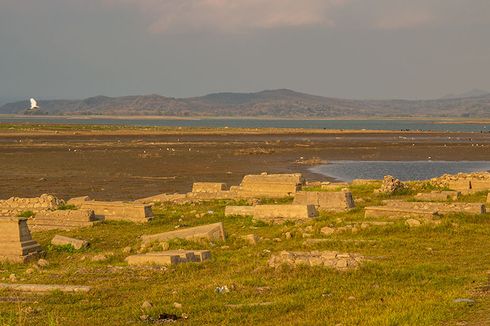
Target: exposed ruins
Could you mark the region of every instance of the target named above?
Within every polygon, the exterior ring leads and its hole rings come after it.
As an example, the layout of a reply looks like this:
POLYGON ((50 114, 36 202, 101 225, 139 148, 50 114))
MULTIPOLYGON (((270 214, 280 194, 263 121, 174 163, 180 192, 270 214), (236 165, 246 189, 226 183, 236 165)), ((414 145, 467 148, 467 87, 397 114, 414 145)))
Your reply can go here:
POLYGON ((8 217, 0 217, 0 242, 0 261, 5 261, 23 263, 32 261, 38 259, 43 253, 41 246, 35 241, 32 238, 28 227, 26 218, 8 217))

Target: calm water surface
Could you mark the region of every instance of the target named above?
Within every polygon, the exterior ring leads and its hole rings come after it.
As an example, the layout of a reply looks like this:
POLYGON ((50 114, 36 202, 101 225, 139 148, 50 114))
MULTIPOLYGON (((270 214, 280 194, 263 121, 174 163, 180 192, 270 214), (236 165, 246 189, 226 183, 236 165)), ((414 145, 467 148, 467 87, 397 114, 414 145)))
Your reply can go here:
POLYGON ((482 132, 490 131, 490 124, 466 124, 462 123, 448 124, 439 124, 437 120, 322 120, 303 120, 269 119, 265 120, 257 119, 111 119, 56 117, 0 117, 0 123, 20 123, 65 124, 83 124, 143 126, 193 127, 219 127, 242 128, 295 128, 318 129, 381 130, 423 130, 465 132, 482 132))
POLYGON ((314 167, 310 169, 311 171, 343 181, 349 182, 356 178, 367 179, 381 179, 386 175, 391 175, 403 180, 424 180, 439 176, 446 173, 453 174, 461 172, 467 172, 486 171, 490 170, 490 161, 394 161, 334 161, 330 163, 314 167))

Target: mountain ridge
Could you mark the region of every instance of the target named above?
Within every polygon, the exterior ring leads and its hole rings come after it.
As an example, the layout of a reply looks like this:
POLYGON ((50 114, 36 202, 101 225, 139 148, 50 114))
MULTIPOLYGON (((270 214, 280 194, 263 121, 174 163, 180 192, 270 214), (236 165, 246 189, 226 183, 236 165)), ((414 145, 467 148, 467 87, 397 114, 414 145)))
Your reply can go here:
MULTIPOLYGON (((148 115, 186 117, 190 116, 205 117, 227 116, 232 117, 279 117, 318 118, 356 116, 365 116, 386 117, 395 116, 418 117, 490 117, 490 93, 471 97, 444 98, 428 100, 408 100, 400 99, 378 100, 358 100, 327 97, 298 92, 288 89, 277 89, 246 93, 225 92, 213 93, 202 96, 182 98, 169 97, 156 94, 113 97, 99 95, 79 100, 38 100, 43 114, 56 115, 148 115)), ((4 104, 0 109, 0 114, 22 114, 28 106, 28 100, 4 104)))

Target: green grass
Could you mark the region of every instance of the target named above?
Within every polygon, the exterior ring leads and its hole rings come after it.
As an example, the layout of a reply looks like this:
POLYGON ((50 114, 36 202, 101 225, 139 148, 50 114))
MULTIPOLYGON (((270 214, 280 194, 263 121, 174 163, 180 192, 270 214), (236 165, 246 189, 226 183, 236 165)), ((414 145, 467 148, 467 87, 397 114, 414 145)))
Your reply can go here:
MULTIPOLYGON (((392 225, 373 227, 354 233, 346 232, 329 236, 330 241, 306 247, 302 236, 307 226, 313 226, 314 238, 323 238, 319 231, 325 225, 341 226, 364 220, 363 210, 359 208, 347 213, 322 213, 318 219, 306 224, 266 225, 245 217, 224 217, 224 207, 232 201, 214 201, 197 204, 155 206, 155 220, 145 225, 122 222, 105 222, 94 227, 70 231, 50 231, 34 233, 34 238, 45 248, 50 265, 31 274, 25 273, 32 265, 0 264, 0 278, 8 278, 13 273, 21 283, 73 284, 93 286, 93 291, 87 294, 72 294, 20 295, 0 290, 0 298, 21 297, 27 302, 0 302, 0 325, 100 325, 147 324, 138 318, 145 314, 154 318, 163 313, 187 314, 189 318, 182 323, 194 325, 278 325, 431 325, 455 322, 478 310, 485 300, 475 296, 475 289, 488 281, 490 267, 490 215, 476 216, 458 214, 444 217, 441 224, 410 229, 401 220, 392 225), (227 235, 227 242, 203 243, 175 240, 169 242, 170 249, 210 249, 213 256, 212 260, 201 264, 192 263, 163 268, 152 267, 136 268, 127 266, 122 248, 129 246, 135 251, 140 247, 140 235, 223 221, 227 235), (363 254, 371 259, 356 271, 340 272, 327 268, 311 267, 271 269, 267 265, 270 254, 283 250, 309 251, 314 250, 330 250, 363 254), (55 234, 89 240, 92 246, 81 251, 51 247, 49 243, 55 234), (240 237, 253 233, 264 238, 255 246, 249 245, 240 237), (90 257, 109 252, 113 254, 107 261, 93 262, 90 257), (477 303, 472 306, 452 301, 457 298, 475 298, 477 303), (231 292, 223 294, 215 293, 215 287, 227 285, 231 292), (143 311, 140 306, 146 299, 154 304, 148 311, 143 311), (273 303, 265 306, 247 306, 231 307, 227 305, 273 303), (288 240, 283 236, 287 231, 294 236, 288 240), (174 302, 182 303, 182 309, 174 308, 174 302)), ((370 186, 351 187, 355 196, 364 198, 363 204, 377 203, 383 198, 373 194, 370 186)), ((291 200, 268 200, 263 203, 283 203, 291 200)))
POLYGON ((27 218, 31 217, 35 215, 35 213, 31 211, 23 211, 16 216, 18 217, 22 217, 27 218))

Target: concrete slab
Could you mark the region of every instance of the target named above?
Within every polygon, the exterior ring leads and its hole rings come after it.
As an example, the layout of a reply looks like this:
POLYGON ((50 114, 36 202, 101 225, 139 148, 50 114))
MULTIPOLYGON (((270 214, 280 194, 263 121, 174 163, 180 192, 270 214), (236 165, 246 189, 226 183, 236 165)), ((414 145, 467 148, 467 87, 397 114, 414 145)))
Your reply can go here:
POLYGON ((89 292, 92 288, 88 286, 68 285, 59 285, 49 284, 51 285, 43 284, 20 284, 0 283, 0 289, 23 292, 28 292, 43 293, 56 291, 60 291, 66 293, 89 292))
POLYGON ((55 235, 51 242, 52 245, 57 246, 69 245, 73 246, 74 249, 78 250, 83 248, 87 248, 89 245, 88 241, 72 238, 59 235, 55 235))
POLYGON ((305 220, 310 220, 319 215, 314 205, 258 205, 254 207, 254 219, 275 223, 281 223, 290 220, 290 221, 305 220))
POLYGON ((197 193, 197 192, 212 193, 223 191, 227 188, 225 183, 207 182, 197 182, 193 184, 192 192, 197 193))
POLYGON ((225 209, 225 216, 237 216, 235 215, 242 216, 253 216, 254 212, 254 206, 226 206, 225 209))
POLYGON ((141 238, 143 243, 150 243, 156 241, 164 241, 179 238, 187 240, 204 240, 202 239, 213 241, 225 241, 225 233, 223 228, 223 224, 220 222, 213 224, 205 225, 162 233, 150 235, 143 235, 141 238))
POLYGON ((129 265, 149 265, 153 264, 158 265, 174 265, 182 263, 195 262, 202 262, 210 259, 211 255, 210 251, 206 250, 168 250, 170 251, 154 252, 145 254, 128 256, 126 259, 129 265))

